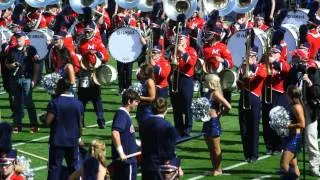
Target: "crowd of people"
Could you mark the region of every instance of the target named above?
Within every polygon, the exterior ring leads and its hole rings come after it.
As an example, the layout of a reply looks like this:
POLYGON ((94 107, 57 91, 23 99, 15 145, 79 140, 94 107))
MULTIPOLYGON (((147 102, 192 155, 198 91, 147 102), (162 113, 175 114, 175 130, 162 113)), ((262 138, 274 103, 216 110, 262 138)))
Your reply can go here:
MULTIPOLYGON (((300 175, 297 158, 302 145, 306 147, 309 158, 310 169, 313 175, 320 176, 319 168, 320 162, 318 142, 318 121, 320 117, 320 66, 318 54, 320 37, 319 26, 320 7, 317 1, 304 2, 303 6, 308 8, 308 24, 290 24, 299 30, 296 49, 290 50, 284 35, 289 30, 282 26, 291 6, 286 6, 283 0, 259 0, 250 17, 240 13, 234 15, 234 21, 230 25, 223 20, 233 17, 221 17, 218 9, 208 13, 201 12, 201 6, 188 17, 178 15, 174 20, 167 17, 167 13, 161 2, 154 3, 152 12, 144 12, 134 9, 124 9, 111 0, 108 5, 101 3, 94 10, 85 6, 80 13, 67 4, 51 4, 45 8, 34 8, 23 2, 17 2, 14 7, 1 10, 0 26, 9 27, 13 35, 1 44, 1 70, 4 88, 8 93, 13 122, 12 133, 22 132, 22 120, 24 116, 24 107, 27 107, 30 123, 30 133, 40 132, 32 90, 41 80, 43 66, 48 74, 54 72, 61 76, 48 103, 45 123, 50 127, 48 173, 48 179, 106 179, 136 179, 139 165, 141 166, 142 180, 161 179, 170 174, 172 179, 178 179, 183 173, 181 161, 176 154, 176 144, 179 140, 191 138, 193 126, 193 111, 191 107, 195 80, 200 81, 201 95, 210 101, 209 121, 203 123, 202 132, 207 146, 212 167, 210 175, 217 176, 222 174, 223 150, 220 146, 222 130, 220 118, 231 110, 231 95, 233 88, 225 88, 223 72, 236 70, 236 84, 240 94, 238 109, 239 122, 244 161, 252 164, 259 159, 259 126, 261 118, 264 143, 267 155, 277 155, 281 153, 280 174, 281 179, 298 179, 300 175), (118 92, 121 97, 121 107, 114 113, 112 125, 112 164, 108 166, 106 160, 106 144, 101 140, 93 140, 88 150, 83 149, 82 130, 85 125, 87 102, 92 102, 97 118, 97 124, 100 129, 106 129, 106 124, 100 85, 93 78, 95 71, 109 62, 108 39, 113 31, 122 27, 128 27, 141 30, 140 37, 142 52, 136 61, 140 67, 136 77, 141 86, 140 93, 131 88, 133 62, 117 61, 118 81, 118 92), (282 138, 270 126, 269 111, 276 106, 283 106, 289 113, 291 122, 288 126, 289 136, 282 138), (51 41, 48 41, 48 53, 45 58, 41 59, 38 51, 28 37, 28 33, 35 29, 49 29, 54 33, 51 41), (229 49, 228 41, 236 32, 246 32, 246 42, 240 47, 245 47, 243 61, 236 67, 234 52, 229 49), (258 36, 256 28, 265 33, 264 47, 259 47, 255 40, 258 36), (173 125, 165 118, 170 101, 173 111, 173 125), (135 109, 138 128, 133 127, 133 119, 129 116, 135 109), (62 159, 66 160, 67 168, 62 166, 62 159), (137 143, 136 136, 141 140, 141 144, 137 143), (153 35, 145 33, 147 28, 153 35)), ((21 179, 19 173, 14 171, 16 156, 10 147, 0 142, 0 179, 21 179)))

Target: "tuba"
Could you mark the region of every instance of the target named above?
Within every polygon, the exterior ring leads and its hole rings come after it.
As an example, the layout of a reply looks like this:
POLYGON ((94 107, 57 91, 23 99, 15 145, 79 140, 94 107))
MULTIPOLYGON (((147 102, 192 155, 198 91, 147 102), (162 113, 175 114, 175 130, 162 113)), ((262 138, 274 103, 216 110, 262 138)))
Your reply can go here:
POLYGON ((0 10, 8 9, 10 6, 14 4, 15 0, 2 0, 0 3, 0 10))
POLYGON ((219 12, 219 16, 223 16, 227 15, 232 12, 233 9, 235 5, 235 1, 237 0, 202 0, 202 3, 205 14, 209 14, 214 10, 218 10, 219 12))
POLYGON ((153 5, 157 2, 154 0, 140 0, 138 6, 137 4, 137 8, 143 12, 149 12, 153 10, 153 5))
POLYGON ((26 3, 30 6, 34 8, 41 8, 46 6, 47 4, 47 0, 25 0, 26 3))
POLYGON ((125 9, 130 9, 134 8, 139 4, 139 0, 115 0, 116 4, 122 8, 125 9))
POLYGON ((235 0, 235 5, 233 11, 237 13, 245 13, 253 10, 254 8, 257 4, 258 0, 235 0))
POLYGON ((164 11, 169 18, 170 19, 176 21, 177 21, 177 16, 180 14, 184 14, 186 19, 190 18, 197 8, 197 0, 164 0, 163 3, 164 11))
POLYGON ((78 14, 82 14, 84 13, 83 10, 84 7, 89 7, 93 9, 98 5, 100 1, 98 0, 69 0, 70 7, 71 7, 73 11, 77 12, 78 14))

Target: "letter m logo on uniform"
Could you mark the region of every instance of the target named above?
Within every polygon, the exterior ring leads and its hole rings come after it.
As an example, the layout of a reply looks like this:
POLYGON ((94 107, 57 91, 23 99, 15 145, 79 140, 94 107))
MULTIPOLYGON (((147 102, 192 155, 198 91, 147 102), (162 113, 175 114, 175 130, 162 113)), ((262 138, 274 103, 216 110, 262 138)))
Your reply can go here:
POLYGON ((92 50, 96 48, 95 47, 93 43, 92 45, 88 45, 88 50, 92 50))

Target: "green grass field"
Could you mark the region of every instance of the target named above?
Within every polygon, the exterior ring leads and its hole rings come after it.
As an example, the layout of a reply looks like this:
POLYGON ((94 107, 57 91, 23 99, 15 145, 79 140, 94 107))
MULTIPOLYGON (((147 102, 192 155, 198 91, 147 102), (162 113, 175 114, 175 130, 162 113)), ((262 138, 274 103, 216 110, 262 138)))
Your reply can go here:
MULTIPOLYGON (((260 159, 254 163, 248 164, 243 161, 242 145, 239 130, 237 103, 239 97, 237 94, 233 94, 232 104, 233 108, 229 115, 222 117, 221 121, 222 125, 223 133, 221 137, 221 144, 223 156, 223 173, 225 174, 214 179, 279 179, 278 171, 279 169, 280 156, 268 156, 264 155, 265 151, 262 135, 262 129, 260 126, 260 144, 259 148, 260 152, 260 159)), ((30 134, 28 125, 29 121, 26 111, 24 121, 25 125, 23 132, 13 135, 13 147, 19 151, 19 155, 24 155, 32 160, 31 164, 35 172, 35 180, 45 180, 47 173, 48 143, 49 128, 43 126, 39 133, 30 134)), ((108 162, 110 162, 111 150, 111 121, 115 111, 120 105, 120 96, 118 96, 118 89, 116 83, 106 87, 102 87, 102 95, 107 125, 106 129, 98 129, 96 122, 96 117, 92 105, 88 104, 85 116, 85 123, 86 127, 83 134, 83 141, 87 144, 94 139, 100 139, 106 142, 107 146, 107 156, 108 162)), ((203 137, 177 145, 177 154, 182 160, 182 167, 185 174, 182 179, 212 179, 215 177, 204 176, 211 168, 208 151, 203 137)), ((35 87, 33 94, 38 114, 44 113, 50 97, 45 91, 35 87)), ((0 105, 2 121, 13 122, 7 117, 11 115, 8 100, 8 95, 5 93, 0 93, 0 105)), ((198 134, 201 130, 203 124, 199 122, 194 122, 193 132, 198 134)), ((302 152, 299 155, 299 165, 301 173, 301 179, 303 179, 303 173, 302 152)), ((307 162, 306 164, 306 179, 317 179, 314 177, 311 178, 307 162)), ((166 117, 169 121, 173 121, 172 110, 171 109, 166 117)), ((134 116, 135 112, 130 114, 134 116)), ((111 64, 115 64, 113 61, 111 64)))

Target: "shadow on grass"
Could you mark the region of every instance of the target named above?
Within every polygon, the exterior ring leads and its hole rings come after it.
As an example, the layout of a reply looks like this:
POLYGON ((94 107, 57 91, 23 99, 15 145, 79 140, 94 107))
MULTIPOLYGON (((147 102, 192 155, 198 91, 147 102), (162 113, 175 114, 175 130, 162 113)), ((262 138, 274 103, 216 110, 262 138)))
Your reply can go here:
POLYGON ((242 176, 241 179, 249 179, 258 178, 262 176, 269 175, 273 177, 265 178, 263 179, 279 179, 279 174, 278 176, 276 169, 274 172, 264 171, 260 171, 256 169, 254 170, 249 170, 247 169, 243 170, 239 170, 233 169, 235 170, 228 170, 223 172, 228 173, 229 173, 234 176, 238 176, 236 175, 242 176))

